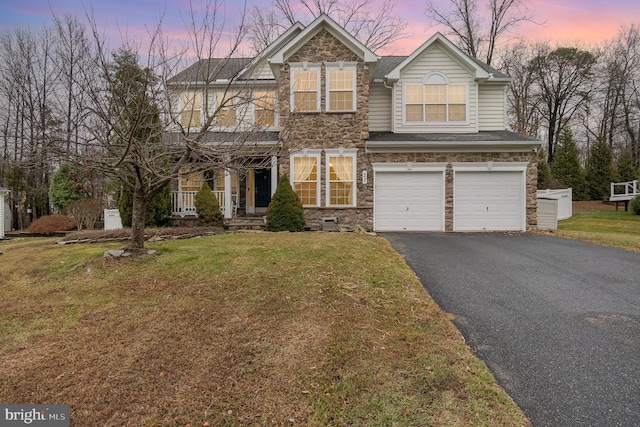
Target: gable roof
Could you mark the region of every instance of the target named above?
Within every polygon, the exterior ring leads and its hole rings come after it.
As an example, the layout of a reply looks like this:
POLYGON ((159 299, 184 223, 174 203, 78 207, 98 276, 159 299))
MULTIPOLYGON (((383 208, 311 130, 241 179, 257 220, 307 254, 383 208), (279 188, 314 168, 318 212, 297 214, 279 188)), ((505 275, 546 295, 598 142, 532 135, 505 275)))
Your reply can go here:
POLYGON ((399 80, 401 71, 411 64, 425 52, 430 47, 436 44, 444 48, 445 51, 473 73, 476 80, 484 80, 503 81, 507 82, 510 81, 509 77, 465 53, 443 35, 439 32, 437 32, 411 54, 384 76, 385 80, 393 82, 399 80))
POLYGON ((245 77, 263 61, 268 59, 271 55, 304 30, 304 26, 297 21, 293 26, 288 29, 256 56, 240 73, 240 78, 245 77))
POLYGON ((217 80, 227 80, 235 78, 254 58, 211 58, 209 59, 202 59, 169 79, 169 83, 176 84, 190 84, 210 82, 217 80))
POLYGON ((375 69, 379 60, 379 57, 349 33, 326 14, 322 14, 295 37, 271 56, 268 60, 274 72, 274 75, 278 75, 278 70, 286 61, 291 56, 300 48, 323 29, 327 30, 331 34, 339 40, 353 52, 364 60, 365 64, 369 66, 371 75, 375 75, 375 69))

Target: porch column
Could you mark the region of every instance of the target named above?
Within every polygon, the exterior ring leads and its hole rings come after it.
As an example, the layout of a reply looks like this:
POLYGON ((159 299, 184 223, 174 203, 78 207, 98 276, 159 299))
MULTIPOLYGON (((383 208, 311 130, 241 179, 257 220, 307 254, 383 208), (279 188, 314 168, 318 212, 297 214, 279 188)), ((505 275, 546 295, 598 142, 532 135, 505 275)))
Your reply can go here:
POLYGON ((271 195, 272 197, 275 193, 277 188, 279 175, 278 177, 278 160, 277 156, 272 156, 271 159, 271 195))
POLYGON ((225 205, 224 214, 224 218, 227 219, 232 218, 233 208, 232 193, 232 189, 231 174, 228 170, 224 170, 224 207, 225 205))

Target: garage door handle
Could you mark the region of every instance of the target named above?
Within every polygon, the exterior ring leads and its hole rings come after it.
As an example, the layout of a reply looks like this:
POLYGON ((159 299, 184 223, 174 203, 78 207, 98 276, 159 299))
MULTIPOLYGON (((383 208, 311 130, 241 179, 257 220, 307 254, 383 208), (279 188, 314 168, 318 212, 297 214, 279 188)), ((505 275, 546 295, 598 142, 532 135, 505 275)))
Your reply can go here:
POLYGON ((409 211, 409 206, 407 206, 406 209, 406 211, 409 211))

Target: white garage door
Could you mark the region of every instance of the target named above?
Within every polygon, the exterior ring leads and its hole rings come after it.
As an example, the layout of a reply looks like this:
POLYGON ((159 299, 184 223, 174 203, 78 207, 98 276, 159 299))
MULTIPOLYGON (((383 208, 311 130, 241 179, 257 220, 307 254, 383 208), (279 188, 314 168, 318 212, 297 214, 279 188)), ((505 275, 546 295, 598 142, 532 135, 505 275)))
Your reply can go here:
POLYGON ((374 189, 374 226, 377 231, 443 231, 444 199, 444 184, 442 172, 431 172, 417 171, 415 172, 377 172, 375 176, 374 189))
POLYGON ((456 172, 454 178, 454 231, 520 231, 525 229, 524 222, 525 190, 523 172, 519 171, 479 171, 474 172, 456 172))

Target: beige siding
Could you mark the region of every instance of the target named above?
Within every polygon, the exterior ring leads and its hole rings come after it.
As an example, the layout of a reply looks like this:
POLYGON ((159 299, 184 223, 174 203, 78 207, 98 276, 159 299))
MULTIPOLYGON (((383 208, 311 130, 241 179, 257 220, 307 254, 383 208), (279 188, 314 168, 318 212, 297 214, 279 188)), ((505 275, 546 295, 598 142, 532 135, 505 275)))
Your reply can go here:
POLYGON ((481 85, 479 88, 479 95, 478 100, 479 104, 478 109, 479 120, 478 127, 479 131, 502 130, 506 129, 505 98, 505 86, 501 85, 481 85))
POLYGON ((421 132, 477 132, 477 126, 476 106, 477 100, 476 85, 473 80, 471 72, 450 56, 435 42, 417 59, 402 72, 400 79, 396 86, 394 105, 395 117, 395 129, 396 133, 421 132), (408 125, 404 123, 403 104, 403 84, 419 84, 430 72, 440 72, 446 75, 450 84, 468 84, 467 117, 467 122, 460 124, 453 123, 433 125, 415 124, 408 125))
POLYGON ((271 69, 268 63, 264 60, 259 63, 251 73, 250 79, 265 80, 273 80, 275 79, 271 69))
POLYGON ((385 88, 383 84, 372 84, 370 85, 369 100, 369 131, 391 131, 391 127, 392 93, 392 89, 385 88))

